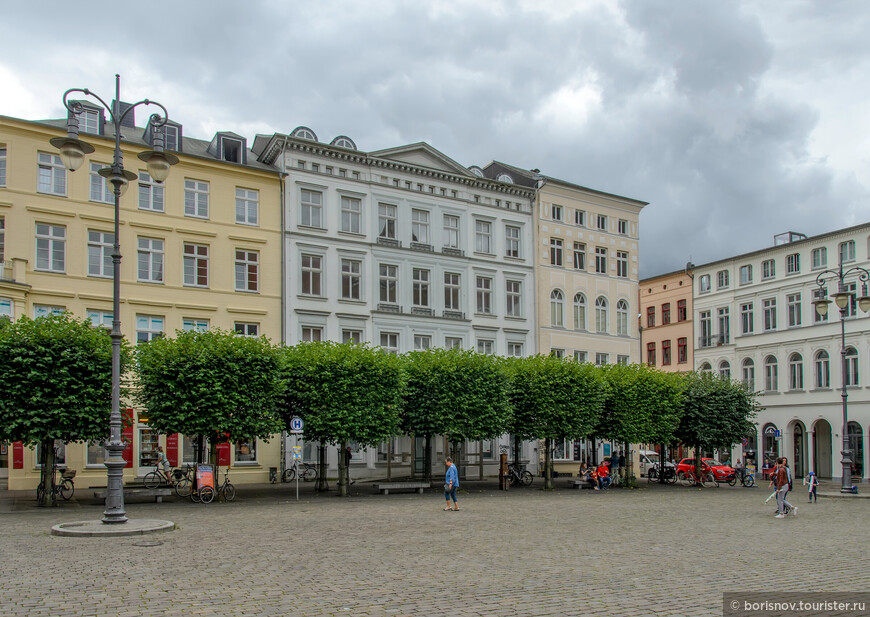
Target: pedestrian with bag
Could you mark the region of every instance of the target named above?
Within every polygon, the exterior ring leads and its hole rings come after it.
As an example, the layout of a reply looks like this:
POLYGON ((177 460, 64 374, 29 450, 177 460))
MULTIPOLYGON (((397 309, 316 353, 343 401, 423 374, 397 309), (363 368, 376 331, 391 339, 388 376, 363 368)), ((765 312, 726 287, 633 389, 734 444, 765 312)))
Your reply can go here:
POLYGON ((455 511, 459 510, 456 494, 456 490, 459 486, 458 470, 449 456, 445 460, 446 471, 445 476, 444 493, 446 502, 445 511, 451 510, 455 511), (452 508, 451 506, 452 499, 452 508))
POLYGON ((808 484, 808 491, 809 503, 817 502, 817 489, 819 485, 819 481, 815 473, 811 471, 808 475, 804 480, 804 484, 808 484))

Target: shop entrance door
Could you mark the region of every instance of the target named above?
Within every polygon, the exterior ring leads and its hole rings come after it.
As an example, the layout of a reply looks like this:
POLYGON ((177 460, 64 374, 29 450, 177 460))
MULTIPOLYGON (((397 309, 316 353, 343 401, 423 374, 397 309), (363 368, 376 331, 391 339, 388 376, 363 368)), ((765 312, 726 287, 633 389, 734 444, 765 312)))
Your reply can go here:
POLYGON ((138 432, 139 436, 138 443, 138 461, 137 472, 139 476, 143 476, 151 471, 156 469, 158 457, 157 458, 158 435, 149 427, 140 425, 138 432))

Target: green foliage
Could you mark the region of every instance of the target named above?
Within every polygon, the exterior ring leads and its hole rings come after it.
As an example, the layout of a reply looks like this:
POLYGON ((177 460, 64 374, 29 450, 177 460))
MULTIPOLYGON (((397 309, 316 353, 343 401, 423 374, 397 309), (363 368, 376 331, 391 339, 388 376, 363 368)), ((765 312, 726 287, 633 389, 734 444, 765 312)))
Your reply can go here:
MULTIPOLYGON (((21 441, 28 445, 54 440, 74 441, 108 438, 111 403, 111 338, 105 329, 92 327, 87 320, 78 320, 68 314, 41 317, 34 320, 23 318, 15 322, 0 319, 0 441, 21 441)), ((130 351, 122 345, 122 368, 130 351)))
POLYGON ((509 431, 526 439, 580 439, 589 435, 603 410, 606 394, 606 384, 598 367, 587 363, 580 363, 551 356, 538 355, 525 358, 505 360, 505 367, 510 379, 510 399, 514 409, 513 419, 509 431))
POLYGON ((511 406, 508 397, 508 378, 499 359, 467 350, 430 349, 425 351, 409 353, 406 357, 407 386, 405 392, 405 411, 401 425, 405 432, 421 435, 447 434, 452 441, 489 439, 503 434, 510 424, 511 406))
POLYGON ((147 411, 150 425, 159 432, 206 436, 214 441, 256 438, 265 439, 282 429, 277 412, 282 393, 281 368, 278 352, 266 338, 245 337, 221 330, 210 330, 206 332, 178 331, 175 339, 161 338, 139 344, 136 351, 139 382, 137 400, 147 411))
POLYGON ((339 444, 354 441, 363 446, 374 446, 398 434, 404 379, 400 357, 370 346, 329 342, 305 343, 282 349, 283 372, 286 388, 280 413, 286 426, 296 414, 304 419, 304 439, 325 444, 339 444))
POLYGON ((678 425, 682 406, 682 383, 679 375, 660 371, 646 365, 638 364, 627 365, 617 364, 599 367, 608 385, 604 410, 598 421, 595 434, 603 438, 621 443, 666 443, 671 441, 678 425))
POLYGON ((688 373, 681 376, 683 383, 683 409, 679 425, 675 433, 676 438, 684 443, 703 449, 729 448, 740 440, 754 428, 754 420, 760 408, 756 400, 756 395, 748 390, 742 383, 710 374, 688 373))

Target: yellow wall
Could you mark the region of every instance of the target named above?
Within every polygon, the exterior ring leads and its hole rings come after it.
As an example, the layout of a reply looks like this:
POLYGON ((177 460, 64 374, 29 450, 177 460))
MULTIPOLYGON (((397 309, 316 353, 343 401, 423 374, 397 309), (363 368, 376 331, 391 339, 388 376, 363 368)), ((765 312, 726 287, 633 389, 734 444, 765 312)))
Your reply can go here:
POLYGON ((642 338, 643 362, 647 362, 647 344, 656 343, 656 367, 667 372, 691 371, 693 367, 693 350, 694 346, 692 301, 693 281, 685 272, 681 271, 643 280, 639 284, 640 320, 642 327, 642 338), (681 364, 678 360, 678 341, 681 337, 687 339, 687 360, 681 364), (671 342, 671 363, 667 365, 663 364, 662 351, 662 343, 666 340, 671 342), (677 305, 679 300, 686 300, 686 318, 683 322, 678 321, 677 305), (670 304, 670 324, 662 324, 662 308, 663 304, 670 304), (655 326, 648 327, 647 307, 655 308, 655 326))

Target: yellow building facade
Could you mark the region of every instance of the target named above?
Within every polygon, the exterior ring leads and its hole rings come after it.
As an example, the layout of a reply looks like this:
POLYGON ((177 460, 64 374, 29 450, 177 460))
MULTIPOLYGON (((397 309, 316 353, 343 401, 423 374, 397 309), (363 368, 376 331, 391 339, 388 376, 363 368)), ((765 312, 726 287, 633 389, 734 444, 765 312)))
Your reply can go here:
MULTIPOLYGON (((275 341, 281 340, 281 204, 280 173, 248 156, 244 137, 220 132, 209 142, 183 137, 181 125, 169 124, 167 145, 180 159, 163 185, 152 181, 137 154, 150 148, 147 129, 125 127, 122 149, 126 169, 138 175, 120 200, 121 294, 122 333, 132 344, 159 336, 173 336, 176 330, 218 328, 246 335, 264 335, 275 341)), ((95 326, 112 327, 112 260, 114 201, 110 188, 96 172, 113 161, 114 137, 100 115, 93 124, 84 123, 80 138, 97 148, 74 174, 65 169, 49 139, 66 135, 65 120, 36 122, 0 116, 0 314, 14 319, 65 311, 91 320, 95 326)), ((156 435, 148 426, 147 413, 132 408, 133 425, 124 431, 128 445, 125 481, 135 480, 154 468, 156 445, 164 445, 172 463, 193 462, 192 445, 183 435, 156 435)), ((277 466, 280 456, 279 438, 267 443, 230 444, 219 456, 233 465, 233 482, 262 482, 268 480, 268 466, 277 466)), ((61 453, 63 465, 77 471, 76 484, 84 488, 106 484, 102 444, 66 444, 61 453)), ((35 488, 40 475, 35 450, 7 443, 0 473, 8 476, 10 490, 35 488)))
POLYGON ((693 281, 688 271, 677 271, 641 280, 639 286, 639 294, 641 341, 644 362, 666 372, 693 371, 693 352, 694 346, 692 301, 693 281))

